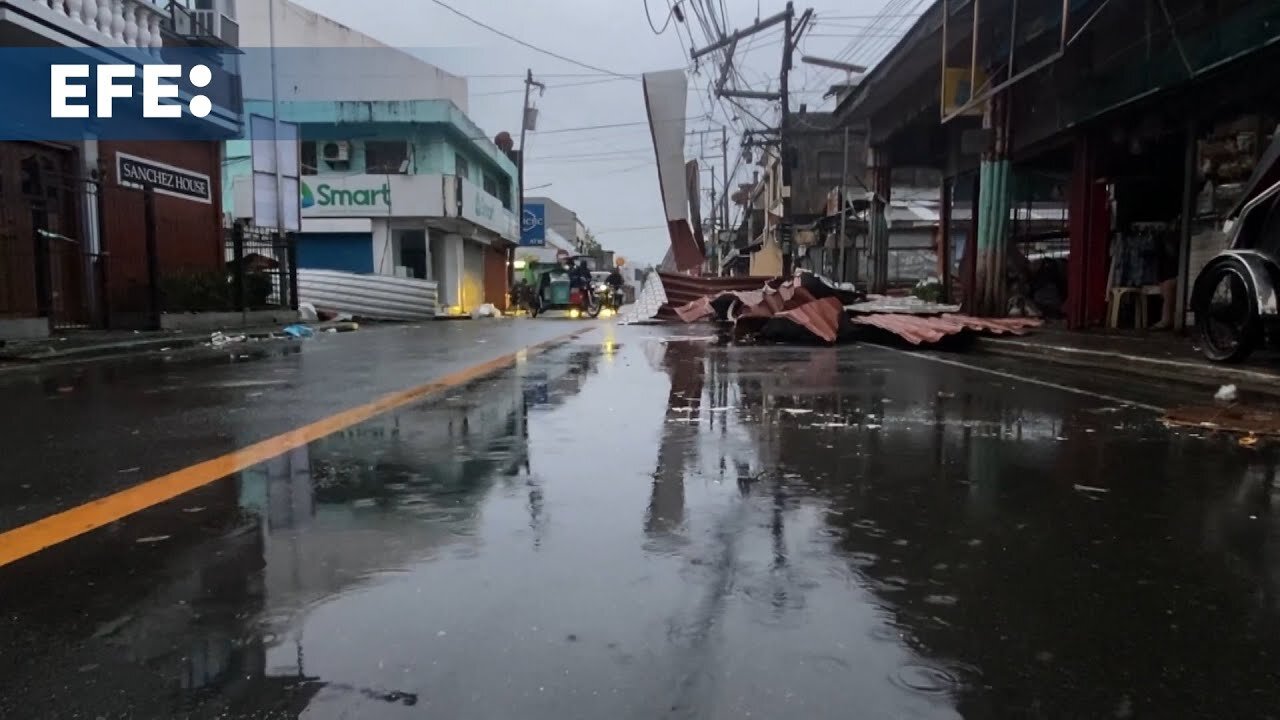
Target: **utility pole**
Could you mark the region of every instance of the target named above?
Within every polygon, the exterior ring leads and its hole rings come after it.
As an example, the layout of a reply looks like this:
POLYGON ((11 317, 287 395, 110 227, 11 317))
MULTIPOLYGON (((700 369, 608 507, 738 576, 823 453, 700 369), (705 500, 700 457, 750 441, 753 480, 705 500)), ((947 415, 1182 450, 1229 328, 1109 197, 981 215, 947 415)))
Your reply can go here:
POLYGON ((714 166, 710 166, 711 176, 710 190, 711 208, 710 221, 711 233, 711 246, 712 250, 711 255, 712 262, 718 265, 719 247, 718 242, 717 219, 718 211, 716 185, 716 175, 714 166))
MULTIPOLYGON (((286 224, 284 214, 285 202, 284 198, 283 171, 281 164, 280 141, 280 115, 278 85, 278 73, 276 49, 276 29, 275 16, 276 4, 274 0, 268 0, 270 57, 271 91, 273 129, 273 147, 276 187, 276 228, 278 236, 283 236, 286 224)), ((236 273, 242 272, 242 268, 237 268, 236 273)))
POLYGON ((787 232, 788 238, 782 248, 782 273, 784 277, 790 276, 792 267, 792 244, 794 240, 794 229, 792 225, 791 176, 791 157, 788 146, 789 108, 789 73, 791 69, 794 48, 793 35, 794 6, 792 1, 788 0, 785 12, 784 29, 784 46, 780 79, 781 113, 779 133, 782 182, 783 224, 780 230, 787 232))
POLYGON ((844 130, 842 168, 842 172, 838 198, 840 212, 839 233, 839 271, 837 275, 839 282, 845 282, 846 265, 846 245, 847 241, 846 230, 847 205, 846 198, 846 189, 848 170, 849 140, 849 128, 846 124, 844 130))
MULTIPOLYGON (((525 171, 526 139, 531 111, 530 104, 530 94, 533 87, 538 87, 540 92, 545 91, 545 85, 534 80, 531 67, 527 71, 522 111, 519 152, 517 166, 518 202, 517 227, 522 236, 524 216, 525 171)), ((508 253, 507 273, 509 289, 514 286, 514 271, 515 251, 513 247, 508 253)))
MULTIPOLYGON (((690 56, 692 60, 726 48, 724 65, 715 88, 716 96, 721 97, 776 101, 781 103, 781 122, 778 131, 765 131, 768 135, 776 132, 781 158, 783 197, 783 226, 789 234, 783 254, 783 274, 790 274, 790 245, 793 240, 792 219, 790 154, 787 143, 790 120, 789 93, 789 75, 798 38, 804 31, 812 17, 812 9, 805 10, 797 25, 793 0, 788 0, 784 11, 756 22, 747 28, 725 36, 701 49, 690 48, 690 56), (779 92, 773 92, 729 89, 725 87, 732 70, 733 55, 740 41, 778 24, 784 24, 784 43, 779 92)), ((726 191, 729 180, 726 166, 725 171, 726 191)), ((722 135, 722 144, 727 148, 727 138, 722 135)))
POLYGON ((730 181, 728 165, 728 152, 727 129, 724 125, 721 126, 722 144, 722 164, 724 189, 721 200, 722 204, 722 218, 723 230, 727 231, 726 235, 732 232, 732 228, 729 227, 730 219, 729 207, 730 181))

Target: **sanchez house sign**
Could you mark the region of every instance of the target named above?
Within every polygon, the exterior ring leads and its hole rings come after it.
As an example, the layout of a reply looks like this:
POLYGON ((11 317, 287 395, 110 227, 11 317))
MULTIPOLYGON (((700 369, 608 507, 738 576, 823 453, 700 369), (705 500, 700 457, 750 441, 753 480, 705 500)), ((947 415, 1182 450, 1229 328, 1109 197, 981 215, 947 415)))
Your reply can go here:
POLYGON ((157 193, 208 204, 212 204, 212 194, 210 176, 150 160, 122 153, 116 153, 117 180, 122 185, 142 189, 150 189, 157 193))

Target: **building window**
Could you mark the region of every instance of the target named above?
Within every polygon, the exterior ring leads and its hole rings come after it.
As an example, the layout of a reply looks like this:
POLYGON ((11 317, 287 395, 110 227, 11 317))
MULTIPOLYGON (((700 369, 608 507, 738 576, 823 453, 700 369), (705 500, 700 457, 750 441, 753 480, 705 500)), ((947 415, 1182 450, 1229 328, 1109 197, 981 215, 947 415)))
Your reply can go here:
POLYGON ((496 197, 498 196, 498 184, 495 178, 486 172, 483 179, 483 187, 485 192, 490 195, 496 197))
POLYGON ((318 174, 317 142, 313 141, 303 141, 300 146, 300 163, 302 175, 314 175, 318 174))
POLYGON ((466 158, 460 154, 455 154, 455 174, 459 177, 469 180, 470 177, 469 164, 466 158))
POLYGON ((365 159, 366 174, 405 174, 409 172, 410 164, 409 143, 401 141, 366 141, 365 146, 365 159))
POLYGON ((817 176, 819 180, 826 181, 840 182, 844 173, 843 160, 841 153, 828 151, 817 153, 817 176))
POLYGON ((499 184, 499 194, 503 207, 508 210, 512 210, 511 185, 509 178, 503 177, 499 184))

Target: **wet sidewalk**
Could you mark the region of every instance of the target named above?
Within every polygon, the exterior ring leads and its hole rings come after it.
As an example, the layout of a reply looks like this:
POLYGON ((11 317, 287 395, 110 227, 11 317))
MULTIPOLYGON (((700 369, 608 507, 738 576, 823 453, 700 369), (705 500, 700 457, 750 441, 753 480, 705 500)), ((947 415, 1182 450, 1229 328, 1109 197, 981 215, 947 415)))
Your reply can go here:
POLYGON ((1020 337, 981 338, 976 346, 984 352, 1035 359, 1068 366, 1089 367, 1130 373, 1136 376, 1188 382, 1210 387, 1231 383, 1251 392, 1272 395, 1280 394, 1280 361, 1274 353, 1259 351, 1245 363, 1233 365, 1212 363, 1205 358, 1189 337, 1168 332, 1124 333, 1097 331, 1070 331, 1058 328, 1042 328, 1020 337))

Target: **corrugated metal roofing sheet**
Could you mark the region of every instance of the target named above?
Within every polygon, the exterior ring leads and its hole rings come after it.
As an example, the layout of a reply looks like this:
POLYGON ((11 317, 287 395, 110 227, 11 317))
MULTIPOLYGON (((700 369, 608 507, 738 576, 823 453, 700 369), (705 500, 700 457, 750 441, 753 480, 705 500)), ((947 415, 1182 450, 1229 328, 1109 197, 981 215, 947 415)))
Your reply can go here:
POLYGON ((948 336, 953 336, 967 331, 995 334, 1024 334, 1028 329, 1040 326, 1040 321, 1026 318, 980 318, 958 314, 947 314, 935 316, 923 316, 893 313, 885 314, 858 315, 851 318, 854 324, 875 327, 893 334, 914 345, 938 343, 948 336))

